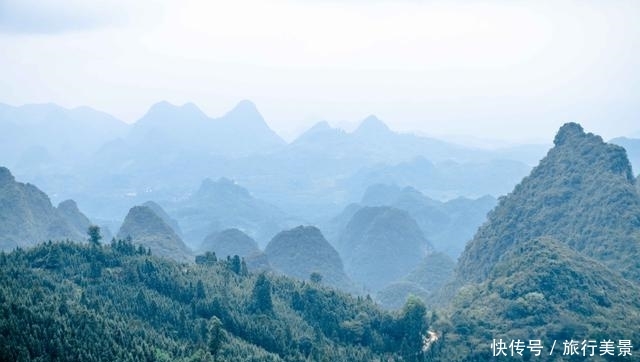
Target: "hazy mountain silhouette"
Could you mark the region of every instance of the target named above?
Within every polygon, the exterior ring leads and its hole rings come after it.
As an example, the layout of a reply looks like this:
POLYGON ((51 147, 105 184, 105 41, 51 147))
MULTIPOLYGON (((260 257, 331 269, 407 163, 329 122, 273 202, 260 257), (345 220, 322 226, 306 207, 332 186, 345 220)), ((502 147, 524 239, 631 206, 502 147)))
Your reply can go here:
POLYGON ((121 121, 105 113, 94 110, 88 107, 80 107, 72 109, 67 109, 54 104, 30 104, 18 107, 0 104, 0 164, 5 164, 19 168, 21 172, 30 172, 34 166, 44 167, 47 165, 60 171, 60 167, 69 167, 74 163, 89 156, 104 143, 125 133, 127 125, 121 121))
POLYGON ((204 252, 208 251, 215 252, 218 258, 224 258, 228 256, 232 256, 237 255, 244 258, 260 253, 260 250, 256 241, 243 232, 235 228, 231 228, 210 234, 204 240, 200 247, 200 251, 204 252))
POLYGON ((0 250, 8 250, 19 246, 23 247, 50 240, 60 240, 69 239, 77 241, 86 241, 86 229, 81 225, 87 218, 76 209, 68 213, 69 203, 63 203, 61 210, 55 208, 47 195, 32 184, 17 182, 9 170, 4 167, 0 167, 0 250), (74 215, 69 218, 70 214, 74 215))
POLYGON ((353 281, 363 285, 369 290, 377 291, 406 275, 419 264, 424 257, 433 250, 431 244, 427 241, 415 220, 405 211, 390 207, 363 207, 355 213, 343 231, 337 244, 337 248, 345 263, 345 270, 353 281))
POLYGON ((244 156, 259 152, 272 151, 284 145, 284 141, 269 128, 253 103, 245 100, 241 102, 230 111, 221 117, 216 119, 208 117, 194 103, 187 103, 181 106, 175 106, 165 101, 153 105, 145 115, 133 125, 127 141, 130 145, 138 145, 144 143, 148 151, 152 151, 156 146, 162 146, 173 150, 184 149, 207 154, 215 154, 229 156, 244 156))
POLYGON ((117 238, 124 239, 131 237, 134 244, 138 244, 151 249, 153 254, 183 262, 193 261, 191 253, 181 239, 162 218, 158 215, 148 206, 136 206, 131 208, 117 234, 117 238))
POLYGON ((358 195, 368 187, 377 184, 416 185, 420 185, 420 191, 432 197, 449 199, 461 196, 475 198, 488 194, 496 197, 507 193, 530 171, 530 167, 522 162, 505 159, 488 159, 484 161, 464 162, 444 161, 435 163, 421 155, 408 161, 404 161, 396 164, 375 164, 360 168, 348 178, 341 181, 341 186, 348 190, 352 194, 358 195))
POLYGON ((317 227, 310 226, 298 226, 298 227, 278 233, 265 248, 265 252, 272 267, 285 274, 303 280, 309 280, 311 273, 320 273, 323 283, 347 290, 352 289, 352 285, 344 271, 343 264, 339 254, 328 242, 317 227))
POLYGON ((164 222, 168 224, 171 228, 178 236, 182 237, 182 232, 180 227, 177 221, 167 214, 163 208, 160 205, 153 201, 148 201, 142 204, 142 205, 150 208, 157 215, 162 218, 164 222))
POLYGON ((247 189, 240 186, 233 181, 225 178, 214 181, 205 178, 198 190, 186 200, 172 204, 169 210, 181 225, 185 239, 194 247, 199 245, 208 235, 230 228, 237 228, 245 232, 260 244, 264 245, 278 232, 288 227, 289 221, 286 215, 276 207, 252 196, 247 189))
MULTIPOLYGON (((479 150, 422 136, 395 132, 374 116, 367 117, 354 132, 345 132, 321 122, 289 144, 285 144, 268 126, 252 102, 242 101, 230 111, 217 118, 209 117, 191 102, 179 106, 164 102, 157 103, 135 123, 127 125, 109 116, 83 108, 69 110, 53 105, 33 106, 41 111, 31 111, 29 107, 1 107, 8 116, 0 119, 0 138, 5 139, 6 152, 0 152, 0 159, 4 156, 11 158, 10 164, 19 164, 15 172, 20 178, 36 184, 48 192, 55 201, 73 199, 83 206, 84 212, 114 228, 131 207, 151 199, 161 200, 164 206, 188 199, 194 185, 206 178, 230 177, 251 190, 253 195, 298 218, 297 222, 277 227, 267 235, 253 234, 241 225, 222 225, 226 227, 238 226, 263 245, 278 231, 301 223, 319 223, 360 197, 366 187, 376 183, 394 183, 400 185, 418 185, 422 193, 442 200, 460 196, 477 197, 487 194, 497 196, 507 192, 530 169, 526 161, 535 150, 514 148, 495 151, 479 150), (72 129, 51 141, 49 135, 58 133, 58 129, 72 129), (15 138, 38 141, 21 142, 20 148, 13 147, 15 138), (73 127, 61 126, 67 118, 73 127), (22 118, 13 116, 17 108, 22 118), (38 124, 29 129, 26 124, 38 124)), ((205 228, 195 240, 185 234, 185 240, 195 247, 211 232, 223 230, 205 228)))
POLYGON ((458 198, 445 202, 434 200, 425 196, 417 190, 411 187, 402 188, 394 185, 387 185, 377 184, 367 188, 360 203, 367 206, 390 206, 407 211, 418 224, 426 237, 437 251, 444 252, 455 261, 463 250, 467 242, 472 239, 477 229, 486 219, 486 214, 496 205, 496 199, 490 196, 485 196, 478 199, 458 198))
POLYGON ((457 198, 446 202, 437 201, 425 196, 417 190, 411 187, 400 187, 396 185, 376 184, 367 188, 360 203, 349 204, 341 213, 322 225, 322 229, 326 232, 329 240, 335 243, 353 215, 361 208, 367 206, 388 206, 407 211, 412 218, 416 221, 423 233, 436 250, 446 253, 451 259, 456 260, 464 248, 467 242, 472 239, 477 229, 486 219, 486 214, 496 205, 496 199, 490 196, 485 196, 478 199, 457 198))
POLYGON ((382 306, 393 309, 397 309, 402 307, 410 295, 418 296, 424 300, 429 300, 431 296, 438 292, 440 288, 450 282, 454 274, 455 262, 447 255, 443 253, 437 252, 428 255, 411 271, 405 276, 389 284, 383 289, 376 294, 376 298, 382 306))
POLYGON ((80 211, 75 201, 71 200, 65 200, 58 205, 57 210, 72 227, 76 230, 81 233, 86 233, 88 229, 92 224, 90 220, 80 211))

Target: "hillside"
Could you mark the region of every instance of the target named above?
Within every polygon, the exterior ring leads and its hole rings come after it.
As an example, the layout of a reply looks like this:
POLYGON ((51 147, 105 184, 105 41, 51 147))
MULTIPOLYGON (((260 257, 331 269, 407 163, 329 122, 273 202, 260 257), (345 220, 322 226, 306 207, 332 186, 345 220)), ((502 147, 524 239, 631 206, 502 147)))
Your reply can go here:
MULTIPOLYGON (((455 347, 449 344, 442 353, 451 357, 451 360, 486 360, 491 358, 492 352, 486 337, 507 340, 520 340, 541 339, 544 347, 542 360, 555 360, 562 355, 563 347, 559 343, 554 350, 554 359, 548 356, 554 339, 560 342, 571 339, 580 341, 594 339, 599 346, 600 341, 610 339, 617 342, 624 339, 639 340, 640 334, 636 327, 640 321, 640 301, 637 296, 640 291, 638 284, 622 278, 619 273, 551 238, 540 238, 524 242, 504 253, 482 283, 466 285, 451 303, 449 339, 457 341, 455 347)), ((635 347, 632 354, 638 354, 635 347)), ((581 360, 581 354, 574 359, 581 360)))
POLYGON ((174 232, 179 236, 182 237, 182 232, 178 222, 165 212, 165 211, 160 205, 153 201, 147 201, 141 205, 148 207, 168 225, 169 225, 174 232))
POLYGON ((58 205, 57 209, 60 214, 67 222, 70 226, 74 228, 77 232, 81 233, 85 233, 92 224, 90 220, 80 211, 75 201, 71 200, 65 200, 58 205))
POLYGON ((286 275, 302 280, 309 280, 312 273, 319 273, 323 283, 346 290, 352 290, 353 286, 344 271, 343 264, 339 254, 328 242, 317 227, 310 226, 300 226, 293 229, 280 232, 271 240, 265 249, 265 253, 272 267, 286 275))
POLYGON ((419 297, 423 300, 428 301, 441 290, 440 289, 450 282, 454 275, 455 266, 455 262, 444 253, 437 252, 428 255, 412 270, 405 276, 389 284, 376 294, 376 299, 383 307, 393 309, 401 308, 411 295, 419 297))
POLYGON ((372 291, 378 291, 390 283, 408 274, 433 248, 425 238, 417 223, 405 211, 390 207, 363 207, 355 213, 341 234, 337 248, 343 258, 346 271, 353 281, 372 291))
POLYGON ((76 228, 77 224, 68 222, 64 213, 65 209, 64 204, 62 212, 53 206, 48 196, 32 184, 17 182, 11 173, 7 168, 0 167, 0 250, 9 250, 19 246, 23 247, 33 245, 39 242, 50 240, 67 239, 81 241, 86 239, 86 229, 80 230, 76 228))
POLYGON ((150 208, 146 206, 136 206, 131 208, 117 234, 117 238, 122 239, 126 239, 130 237, 134 243, 151 249, 154 254, 179 261, 185 262, 193 260, 191 253, 181 239, 171 228, 167 223, 150 208))
POLYGON ((226 229, 222 231, 213 233, 207 236, 200 247, 199 250, 203 252, 215 252, 218 257, 223 258, 227 256, 232 256, 237 255, 241 257, 247 257, 259 253, 260 250, 256 242, 250 236, 237 229, 233 228, 231 229, 226 229))
POLYGON ((218 261, 204 265, 182 264, 148 255, 125 241, 121 240, 110 245, 98 247, 68 243, 49 243, 30 249, 0 255, 0 316, 0 331, 3 337, 0 347, 0 361, 33 361, 51 358, 62 361, 299 361, 310 360, 349 361, 416 361, 427 329, 424 307, 413 301, 398 313, 383 312, 367 298, 356 298, 318 285, 298 282, 288 278, 262 274, 238 275, 226 261, 218 261))
POLYGON ((186 241, 194 248, 200 245, 207 235, 231 228, 237 228, 242 230, 261 245, 265 245, 275 234, 289 226, 290 222, 285 213, 273 205, 255 197, 245 188, 226 178, 221 178, 215 181, 208 179, 203 180, 198 190, 186 200, 169 205, 168 210, 181 226, 186 241))
POLYGON ((391 206, 408 212, 413 219, 417 222, 425 236, 431 243, 435 250, 446 253, 451 259, 455 260, 459 257, 468 241, 472 239, 477 229, 486 219, 486 214, 496 205, 496 199, 490 196, 486 196, 476 199, 471 199, 460 197, 444 202, 432 199, 412 187, 401 187, 393 185, 376 184, 367 188, 360 203, 367 206, 391 206))
POLYGON ((561 127, 554 140, 555 145, 525 179, 508 195, 500 200, 499 205, 488 215, 488 220, 478 231, 461 256, 458 268, 460 277, 467 281, 483 281, 506 252, 522 243, 541 237, 550 237, 604 264, 631 280, 640 281, 640 197, 636 190, 630 165, 624 149, 615 145, 604 143, 601 138, 590 133, 585 133, 579 124, 569 123, 561 127))
MULTIPOLYGON (((546 352, 542 360, 559 360, 563 348, 556 346, 554 357, 548 357, 553 341, 576 340, 593 340, 599 343, 604 340, 637 340, 640 336, 636 327, 640 319, 640 310, 638 278, 640 274, 640 201, 625 151, 621 147, 604 143, 600 137, 585 132, 577 123, 563 125, 555 137, 554 146, 536 168, 508 195, 502 199, 464 251, 456 271, 456 281, 447 287, 457 289, 442 322, 448 326, 448 339, 457 341, 456 347, 446 346, 443 352, 455 360, 475 361, 491 359, 492 352, 485 339, 524 340, 541 339, 546 352)), ((583 360, 581 354, 574 360, 583 360)))

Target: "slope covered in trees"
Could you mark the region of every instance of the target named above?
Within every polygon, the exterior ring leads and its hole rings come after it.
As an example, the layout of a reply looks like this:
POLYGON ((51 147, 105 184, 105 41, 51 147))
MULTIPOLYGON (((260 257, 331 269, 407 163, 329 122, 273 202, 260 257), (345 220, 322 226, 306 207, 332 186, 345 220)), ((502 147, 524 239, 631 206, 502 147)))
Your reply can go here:
POLYGON ((0 253, 0 360, 117 361, 371 361, 422 361, 422 336, 427 333, 424 305, 414 300, 400 312, 393 314, 380 310, 370 299, 350 296, 315 284, 298 282, 288 278, 262 274, 245 274, 226 261, 211 260, 203 264, 182 264, 148 255, 148 250, 121 240, 105 246, 82 245, 71 243, 46 243, 27 250, 19 249, 8 254, 0 253))
POLYGON ((220 257, 232 256, 237 255, 241 257, 248 257, 261 252, 257 244, 253 239, 243 232, 235 228, 231 228, 218 232, 213 233, 207 236, 201 245, 200 250, 205 252, 207 251, 214 252, 220 257))
POLYGON ((138 244, 148 248, 158 255, 180 261, 191 261, 193 258, 189 250, 181 239, 171 228, 167 223, 150 208, 146 206, 136 206, 131 208, 124 221, 118 233, 117 237, 121 239, 131 238, 138 244))
POLYGON ((323 236, 318 228, 310 226, 300 226, 293 229, 280 232, 271 240, 265 249, 270 265, 287 275, 303 280, 308 280, 312 273, 317 273, 316 278, 320 277, 326 284, 348 290, 352 289, 351 282, 345 273, 341 257, 323 236))
MULTIPOLYGON (((540 238, 520 243, 517 248, 511 248, 492 269, 484 282, 468 284, 455 297, 450 307, 450 329, 446 332, 450 340, 458 341, 455 345, 445 344, 442 354, 451 356, 451 360, 471 361, 492 359, 490 343, 494 339, 530 341, 535 338, 543 341, 545 355, 540 360, 554 361, 563 354, 563 341, 578 341, 595 340, 598 347, 603 340, 613 340, 617 346, 619 340, 640 341, 640 333, 637 328, 640 322, 640 305, 638 284, 623 278, 619 273, 551 238, 540 238), (555 348, 554 357, 548 357, 554 339, 559 344, 555 348)), ((636 360, 628 357, 607 356, 609 360, 636 360)), ((570 360, 584 360, 581 350, 579 355, 570 360)), ((636 356, 639 352, 636 346, 632 353, 636 356)), ((616 348, 614 355, 620 353, 616 348)))
POLYGON ((498 206, 489 214, 488 220, 478 231, 460 258, 459 273, 464 280, 483 281, 504 253, 524 242, 540 237, 550 237, 601 262, 635 281, 640 281, 640 198, 635 187, 635 181, 624 149, 615 145, 604 143, 601 137, 583 131, 581 125, 569 123, 561 127, 554 140, 555 145, 537 167, 507 196, 501 199, 498 206))
POLYGON ((86 239, 85 235, 86 229, 78 230, 75 223, 68 222, 64 202, 62 206, 62 211, 55 208, 46 194, 32 184, 17 182, 11 173, 7 168, 0 167, 0 250, 10 250, 17 246, 27 246, 53 239, 71 239, 80 241, 86 239))
MULTIPOLYGON (((564 341, 594 341, 599 347, 600 341, 613 340, 616 345, 622 340, 637 341, 640 337, 637 326, 640 322, 639 282, 640 270, 640 200, 624 149, 603 142, 600 137, 585 133, 579 124, 569 123, 560 129, 554 141, 555 146, 532 172, 490 213, 488 222, 481 227, 462 255, 456 272, 458 281, 449 288, 459 287, 448 309, 446 335, 458 343, 445 345, 443 352, 455 360, 477 361, 492 359, 491 341, 495 339, 528 341, 534 339, 541 340, 546 350, 541 360, 583 360, 582 350, 574 357, 562 356, 564 341), (548 355, 554 341, 560 344, 552 356, 548 355)), ((632 349, 633 358, 619 356, 620 351, 615 348, 615 356, 596 356, 593 360, 634 360, 639 353, 637 346, 632 349)))
POLYGON ((385 207, 365 207, 357 211, 352 217, 342 233, 337 248, 344 260, 346 272, 354 281, 363 285, 370 290, 377 291, 409 273, 432 249, 416 222, 406 211, 384 206, 385 207))

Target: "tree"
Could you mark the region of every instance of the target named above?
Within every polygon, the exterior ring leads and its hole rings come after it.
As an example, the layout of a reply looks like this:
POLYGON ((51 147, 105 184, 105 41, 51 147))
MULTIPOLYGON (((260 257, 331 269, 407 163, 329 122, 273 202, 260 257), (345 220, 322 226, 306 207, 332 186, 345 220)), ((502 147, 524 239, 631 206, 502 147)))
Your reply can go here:
POLYGON ((196 298, 199 299, 204 299, 206 296, 204 285, 201 279, 198 279, 196 289, 196 298))
POLYGON ((97 246, 101 245, 100 244, 100 240, 103 238, 102 237, 100 233, 100 227, 95 225, 90 225, 87 231, 87 235, 89 236, 89 241, 92 245, 97 246))
POLYGON ((273 303, 272 305, 271 290, 271 283, 269 279, 262 272, 258 277, 255 283, 252 293, 253 301, 256 309, 261 312, 268 312, 272 311, 273 303))
POLYGON ((421 353, 423 341, 423 336, 427 333, 426 314, 426 307, 423 301, 416 296, 410 295, 405 304, 401 312, 397 327, 403 337, 401 345, 401 352, 409 360, 416 360, 421 353))
POLYGON ((209 320, 208 333, 209 333, 207 342, 208 346, 208 350, 214 358, 215 360, 218 353, 222 344, 226 338, 223 327, 222 323, 218 317, 214 316, 209 320))
POLYGON ((310 281, 316 284, 320 284, 322 281, 322 275, 318 272, 312 272, 310 275, 310 281))

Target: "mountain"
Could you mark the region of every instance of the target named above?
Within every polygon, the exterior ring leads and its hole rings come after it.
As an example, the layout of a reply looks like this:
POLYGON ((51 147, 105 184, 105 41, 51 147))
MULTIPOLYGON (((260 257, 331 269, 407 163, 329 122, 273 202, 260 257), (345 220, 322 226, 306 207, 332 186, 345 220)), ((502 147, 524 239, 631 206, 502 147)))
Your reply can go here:
POLYGON ((324 283, 344 289, 351 289, 351 284, 343 269, 343 264, 339 254, 326 240, 318 228, 311 226, 300 226, 293 229, 280 232, 271 240, 264 250, 272 267, 286 275, 308 281, 312 273, 319 273, 324 283))
POLYGON ((48 243, 29 249, 0 254, 0 307, 2 338, 0 345, 0 361, 34 361, 54 359, 65 361, 260 361, 273 362, 296 361, 414 361, 421 350, 422 338, 427 332, 425 305, 410 302, 399 314, 383 311, 369 298, 357 297, 314 283, 296 281, 291 278, 267 274, 237 273, 233 264, 223 260, 202 265, 179 263, 142 252, 129 242, 121 240, 101 247, 71 243, 48 243))
POLYGON ((470 199, 461 197, 445 202, 434 200, 425 196, 419 191, 410 186, 402 188, 395 185, 375 184, 366 189, 361 201, 361 205, 372 206, 391 206, 408 212, 411 217, 415 219, 426 237, 437 251, 445 252, 451 259, 456 260, 464 249, 466 243, 473 238, 475 231, 486 219, 486 214, 496 205, 496 200, 490 196, 486 196, 476 199, 470 199))
POLYGON ((398 309, 402 307, 411 295, 419 297, 424 300, 428 300, 444 286, 449 283, 454 275, 455 263, 450 257, 443 253, 437 252, 428 255, 421 261, 419 265, 405 276, 398 280, 391 283, 377 293, 376 298, 382 306, 391 309, 398 309))
POLYGON ((397 162, 406 161, 418 156, 424 156, 434 160, 458 159, 463 160, 468 160, 475 157, 474 153, 467 148, 431 138, 423 137, 412 134, 403 134, 394 132, 382 121, 374 116, 369 116, 360 122, 359 126, 351 133, 332 128, 325 122, 318 123, 294 140, 288 147, 289 151, 307 157, 321 153, 323 158, 352 162, 358 161, 367 163, 376 162, 397 162))
POLYGON ((636 325, 640 322, 638 302, 640 266, 640 199, 625 150, 618 146, 606 143, 598 136, 585 132, 579 124, 567 123, 560 128, 554 140, 554 146, 526 178, 508 195, 501 199, 461 256, 456 271, 457 290, 447 310, 448 338, 457 341, 456 346, 445 347, 442 353, 453 360, 491 360, 491 351, 482 340, 485 335, 497 340, 530 340, 532 335, 544 342, 547 355, 553 341, 582 340, 634 340, 640 338, 636 325))
POLYGON ((290 220, 284 213, 276 207, 251 195, 247 189, 226 178, 221 178, 216 181, 205 179, 197 191, 186 200, 169 205, 169 211, 181 225, 185 239, 192 246, 200 245, 204 238, 211 234, 230 228, 236 228, 242 230, 261 245, 265 245, 276 233, 290 225, 290 220))
POLYGON ((71 200, 65 200, 59 204, 57 208, 58 212, 62 215, 69 225, 73 227, 77 231, 82 233, 86 233, 88 229, 92 224, 90 220, 80 211, 75 201, 71 200))
POLYGON ((249 155, 258 152, 272 151, 284 146, 284 141, 270 129, 252 102, 245 100, 239 103, 230 111, 221 117, 216 119, 208 117, 194 103, 187 103, 181 106, 176 106, 164 101, 153 105, 145 115, 132 126, 127 142, 133 145, 146 141, 145 146, 151 146, 148 151, 156 147, 163 146, 173 150, 185 147, 194 151, 209 154, 217 154, 236 157, 249 155))
POLYGON ((363 207, 355 213, 341 234, 337 248, 344 260, 345 270, 354 282, 364 285, 368 289, 375 291, 382 289, 390 283, 403 277, 419 264, 422 259, 434 249, 426 239, 414 219, 405 211, 390 207, 363 207))
POLYGON ((241 257, 248 257, 260 253, 260 250, 257 243, 251 237, 239 230, 234 228, 231 228, 208 235, 204 240, 200 248, 201 251, 214 251, 219 258, 224 258, 227 256, 232 256, 237 255, 241 257))
MULTIPOLYGON (((484 340, 484 336, 503 341, 524 340, 539 339, 544 347, 542 360, 552 361, 559 360, 548 356, 555 340, 558 344, 554 350, 553 356, 562 356, 562 341, 579 340, 577 360, 583 360, 582 341, 593 340, 590 344, 600 346, 601 341, 611 339, 617 346, 620 340, 639 340, 640 334, 635 326, 640 322, 640 302, 637 296, 640 291, 637 282, 629 281, 605 265, 571 248, 564 242, 547 237, 542 237, 519 242, 518 247, 506 249, 482 282, 467 284, 453 300, 449 309, 449 328, 445 328, 449 339, 456 341, 455 345, 445 345, 441 353, 450 360, 492 360, 492 348, 484 340)), ((590 351, 588 346, 585 354, 589 356, 590 351)), ((528 349, 524 355, 531 355, 528 349)), ((632 352, 635 356, 635 347, 632 352)))
POLYGON ((635 182, 625 150, 621 147, 603 142, 601 137, 583 131, 581 125, 569 123, 561 127, 554 140, 555 145, 525 179, 489 213, 488 220, 478 231, 461 256, 458 268, 459 275, 464 281, 484 281, 494 266, 509 249, 519 247, 520 243, 543 237, 548 237, 565 244, 571 248, 601 262, 631 280, 640 281, 640 197, 635 188, 635 182))
MULTIPOLYGON (((86 229, 77 229, 75 224, 67 222, 64 205, 61 211, 53 207, 48 196, 34 185, 17 182, 9 170, 4 167, 0 167, 0 250, 9 250, 19 246, 23 247, 32 245, 44 241, 69 239, 79 241, 86 240, 86 229)), ((73 216, 82 217, 79 211, 73 216)))
POLYGON ((182 237, 182 232, 180 227, 177 221, 167 214, 163 208, 160 205, 153 201, 147 201, 141 205, 148 207, 168 225, 169 225, 174 232, 179 236, 182 237))
POLYGON ((144 206, 136 206, 131 208, 124 221, 117 235, 117 239, 126 239, 130 236, 134 243, 150 248, 153 254, 183 262, 192 261, 191 253, 180 238, 162 218, 153 211, 150 207, 144 206))
POLYGON ((436 162, 421 155, 407 160, 396 163, 378 163, 366 165, 340 181, 340 185, 354 195, 361 195, 362 191, 375 184, 392 184, 410 186, 419 186, 419 190, 426 195, 439 199, 450 199, 458 197, 476 198, 486 195, 492 195, 496 197, 506 194, 531 170, 530 166, 520 161, 509 159, 488 158, 483 160, 461 162, 449 160, 436 162))
POLYGON ((88 107, 80 107, 72 109, 64 108, 54 104, 30 104, 16 107, 0 103, 0 164, 6 164, 19 169, 21 173, 30 173, 36 170, 51 169, 58 167, 68 167, 73 163, 90 155, 104 143, 125 134, 127 124, 105 113, 94 110, 88 107))

